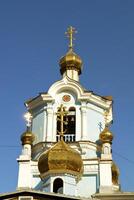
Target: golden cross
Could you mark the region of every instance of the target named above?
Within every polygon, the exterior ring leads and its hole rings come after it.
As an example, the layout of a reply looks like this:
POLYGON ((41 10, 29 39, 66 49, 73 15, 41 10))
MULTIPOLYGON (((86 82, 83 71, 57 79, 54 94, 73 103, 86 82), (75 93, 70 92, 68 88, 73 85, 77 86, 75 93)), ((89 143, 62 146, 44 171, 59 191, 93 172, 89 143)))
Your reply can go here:
POLYGON ((65 111, 65 106, 64 108, 62 103, 61 106, 59 108, 57 114, 56 112, 57 116, 57 120, 61 121, 60 122, 60 131, 57 132, 60 134, 61 138, 61 140, 63 140, 64 134, 66 131, 65 129, 64 131, 64 124, 68 123, 64 121, 64 115, 65 117, 68 113, 69 112, 65 111))
POLYGON ((72 49, 74 45, 73 44, 74 37, 73 36, 74 33, 78 33, 77 32, 75 29, 75 27, 74 29, 71 25, 67 30, 67 32, 65 32, 65 33, 69 39, 69 48, 72 49))

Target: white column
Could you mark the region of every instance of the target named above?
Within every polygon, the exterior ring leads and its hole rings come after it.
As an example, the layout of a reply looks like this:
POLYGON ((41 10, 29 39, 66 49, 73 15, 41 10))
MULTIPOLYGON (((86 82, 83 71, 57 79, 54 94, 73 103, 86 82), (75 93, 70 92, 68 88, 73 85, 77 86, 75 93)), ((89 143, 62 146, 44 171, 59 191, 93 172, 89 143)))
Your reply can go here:
POLYGON ((100 163, 100 187, 99 192, 102 193, 107 193, 112 192, 112 171, 111 169, 112 161, 108 160, 110 161, 106 160, 101 160, 100 163))
POLYGON ((83 102, 81 108, 81 139, 83 140, 87 139, 87 111, 86 102, 83 102))
POLYGON ((18 180, 17 190, 18 189, 31 188, 31 163, 30 165, 31 161, 27 155, 20 155, 19 159, 17 159, 17 160, 19 164, 18 180))
POLYGON ((72 79, 76 81, 79 81, 79 76, 78 71, 77 71, 73 69, 71 70, 68 69, 64 72, 63 77, 67 76, 72 79))
POLYGON ((47 141, 52 141, 53 127, 53 112, 54 114, 52 104, 48 104, 47 109, 47 141))
POLYGON ((81 139, 81 112, 80 107, 76 107, 76 125, 75 123, 76 128, 75 131, 76 129, 75 135, 76 133, 76 141, 80 141, 81 139))
POLYGON ((57 127, 57 116, 55 112, 53 115, 53 127, 52 140, 54 143, 56 141, 57 127))

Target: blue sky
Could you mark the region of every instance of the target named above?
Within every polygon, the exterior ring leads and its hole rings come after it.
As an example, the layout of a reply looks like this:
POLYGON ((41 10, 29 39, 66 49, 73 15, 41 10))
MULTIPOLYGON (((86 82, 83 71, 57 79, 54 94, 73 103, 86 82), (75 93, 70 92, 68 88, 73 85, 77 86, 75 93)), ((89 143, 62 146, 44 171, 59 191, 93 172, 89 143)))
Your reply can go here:
POLYGON ((15 0, 0 0, 0 91, 1 95, 0 102, 0 153, 1 157, 0 168, 0 192, 14 191, 17 184, 17 172, 18 168, 16 159, 21 151, 20 136, 25 129, 25 124, 23 119, 23 115, 26 111, 23 102, 31 97, 35 97, 40 92, 47 91, 51 84, 55 81, 61 78, 58 64, 60 57, 64 55, 67 50, 67 40, 64 35, 64 33, 69 25, 75 26, 78 32, 76 36, 75 46, 75 50, 81 57, 84 63, 83 72, 81 76, 81 84, 86 88, 100 95, 112 95, 114 99, 114 109, 113 114, 114 118, 114 122, 111 128, 115 137, 113 143, 113 156, 120 169, 120 179, 122 191, 134 191, 134 175, 133 171, 134 167, 134 103, 134 36, 134 0, 69 0, 60 0, 56 1, 52 0, 25 0, 21 1, 15 0))

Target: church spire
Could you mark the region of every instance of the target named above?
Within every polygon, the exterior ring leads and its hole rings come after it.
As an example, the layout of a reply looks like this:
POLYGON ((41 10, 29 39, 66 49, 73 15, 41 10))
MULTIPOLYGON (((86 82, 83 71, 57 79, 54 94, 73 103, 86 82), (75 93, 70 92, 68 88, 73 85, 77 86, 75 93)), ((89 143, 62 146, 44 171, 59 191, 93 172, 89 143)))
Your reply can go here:
POLYGON ((74 33, 78 32, 71 26, 67 29, 67 32, 65 33, 69 39, 69 49, 65 56, 64 56, 61 58, 59 63, 60 67, 60 71, 63 76, 67 76, 72 79, 76 81, 79 81, 79 75, 81 74, 82 70, 82 61, 80 57, 75 53, 74 54, 73 48, 74 44, 73 43, 74 37, 74 33))

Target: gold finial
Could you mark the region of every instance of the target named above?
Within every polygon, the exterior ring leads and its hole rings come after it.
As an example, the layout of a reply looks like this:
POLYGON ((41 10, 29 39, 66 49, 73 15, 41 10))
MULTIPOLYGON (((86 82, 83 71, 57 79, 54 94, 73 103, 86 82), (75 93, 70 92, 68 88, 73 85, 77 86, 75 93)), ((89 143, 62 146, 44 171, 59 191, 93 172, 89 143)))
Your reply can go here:
POLYGON ((73 45, 73 41, 75 38, 73 36, 74 33, 78 33, 77 32, 75 29, 75 27, 74 29, 71 25, 67 30, 67 32, 65 32, 65 33, 69 39, 69 49, 73 49, 74 43, 73 45))
POLYGON ((57 132, 61 135, 60 136, 61 140, 63 140, 64 134, 66 131, 65 129, 64 131, 64 124, 68 123, 65 121, 64 120, 64 115, 65 117, 68 113, 69 112, 65 111, 65 106, 64 108, 62 103, 61 106, 59 108, 57 114, 56 112, 57 116, 57 120, 61 121, 60 122, 60 131, 57 132))

